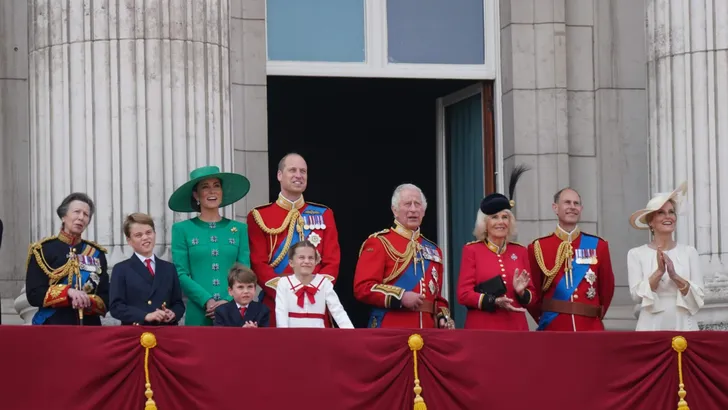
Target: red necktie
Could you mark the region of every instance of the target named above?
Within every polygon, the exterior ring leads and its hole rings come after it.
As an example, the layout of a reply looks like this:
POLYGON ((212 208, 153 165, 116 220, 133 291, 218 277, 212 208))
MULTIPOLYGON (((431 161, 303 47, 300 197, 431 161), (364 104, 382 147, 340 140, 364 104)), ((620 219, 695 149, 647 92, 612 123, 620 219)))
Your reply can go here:
POLYGON ((145 261, 146 266, 151 275, 154 276, 155 274, 153 269, 151 265, 151 259, 147 258, 145 261))
POLYGON ((245 313, 247 308, 246 307, 242 307, 238 310, 240 310, 241 317, 244 317, 245 313))
POLYGON ((315 299, 314 295, 317 293, 317 289, 311 286, 304 286, 295 292, 298 298, 297 303, 299 307, 303 308, 304 304, 304 300, 305 296, 308 296, 309 302, 314 305, 315 299))

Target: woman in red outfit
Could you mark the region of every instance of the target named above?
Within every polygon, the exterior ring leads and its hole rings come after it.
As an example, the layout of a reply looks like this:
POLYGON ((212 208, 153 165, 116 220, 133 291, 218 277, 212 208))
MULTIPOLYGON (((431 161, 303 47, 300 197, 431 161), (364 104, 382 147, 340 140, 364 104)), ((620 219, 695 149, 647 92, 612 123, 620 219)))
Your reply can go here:
MULTIPOLYGON (((458 284, 458 302, 468 308, 465 324, 465 329, 508 330, 529 330, 525 307, 534 302, 536 293, 527 270, 529 266, 527 248, 508 239, 515 234, 516 222, 512 212, 513 201, 501 194, 495 193, 485 197, 480 205, 473 234, 477 240, 467 244, 463 247, 458 284)), ((512 173, 509 190, 512 199, 517 180, 527 168, 519 167, 512 173)))

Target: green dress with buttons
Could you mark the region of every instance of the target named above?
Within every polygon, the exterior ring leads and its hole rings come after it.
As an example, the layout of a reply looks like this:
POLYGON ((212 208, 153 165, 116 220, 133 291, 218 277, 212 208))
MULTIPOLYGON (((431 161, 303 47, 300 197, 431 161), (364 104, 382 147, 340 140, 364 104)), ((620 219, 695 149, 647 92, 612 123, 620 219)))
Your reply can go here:
POLYGON ((175 223, 172 227, 172 257, 178 273, 182 290, 188 299, 185 320, 185 325, 194 326, 211 326, 213 321, 205 316, 205 305, 210 299, 232 301, 228 293, 227 279, 228 271, 236 261, 250 268, 250 256, 246 224, 225 218, 215 223, 204 222, 197 217, 175 223))

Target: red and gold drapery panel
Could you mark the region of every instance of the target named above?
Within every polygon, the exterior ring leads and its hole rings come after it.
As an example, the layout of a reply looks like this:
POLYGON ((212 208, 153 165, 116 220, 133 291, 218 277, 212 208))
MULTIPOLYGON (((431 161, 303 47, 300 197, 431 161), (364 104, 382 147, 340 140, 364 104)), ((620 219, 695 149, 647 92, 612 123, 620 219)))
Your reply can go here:
POLYGON ((453 330, 449 331, 427 330, 418 332, 381 329, 244 329, 230 328, 58 327, 0 326, 0 409, 48 409, 161 410, 249 408, 315 410, 327 409, 428 410, 482 409, 661 409, 728 410, 728 333, 718 332, 673 333, 669 332, 530 333, 453 330))

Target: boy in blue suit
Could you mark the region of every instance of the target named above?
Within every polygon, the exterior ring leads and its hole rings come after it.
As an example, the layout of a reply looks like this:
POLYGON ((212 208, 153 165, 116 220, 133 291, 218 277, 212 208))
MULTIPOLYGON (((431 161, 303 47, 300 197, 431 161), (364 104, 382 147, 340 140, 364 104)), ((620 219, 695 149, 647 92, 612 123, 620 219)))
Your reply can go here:
POLYGON ((134 255, 114 266, 110 287, 110 311, 112 316, 121 321, 123 325, 177 325, 185 311, 178 275, 174 264, 155 257, 153 252, 156 241, 154 221, 150 216, 142 213, 133 213, 126 218, 123 227, 127 242, 134 251, 134 255))
POLYGON ((256 293, 256 288, 257 278, 254 272, 245 266, 239 263, 235 263, 230 270, 228 276, 228 291, 234 301, 222 305, 215 309, 213 326, 240 327, 246 328, 269 327, 270 310, 263 304, 253 300, 256 293))

